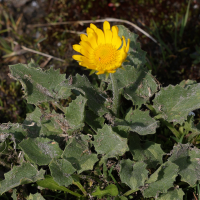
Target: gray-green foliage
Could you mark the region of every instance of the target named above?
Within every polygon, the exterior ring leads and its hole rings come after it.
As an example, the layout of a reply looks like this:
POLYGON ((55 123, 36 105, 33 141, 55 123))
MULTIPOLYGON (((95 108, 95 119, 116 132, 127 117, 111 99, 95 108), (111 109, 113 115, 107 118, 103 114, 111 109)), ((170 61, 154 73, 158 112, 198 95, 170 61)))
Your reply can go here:
MULTIPOLYGON (((89 181, 90 187, 90 195, 100 198, 110 197, 117 199, 127 199, 128 195, 140 190, 144 197, 154 197, 158 199, 182 199, 184 194, 183 190, 174 188, 176 179, 179 175, 182 182, 194 186, 200 178, 200 155, 199 149, 188 144, 179 144, 174 146, 170 154, 163 151, 161 144, 148 138, 156 134, 161 125, 167 125, 172 132, 179 131, 177 135, 186 134, 189 142, 200 133, 199 128, 194 126, 193 117, 188 117, 189 112, 200 107, 200 85, 193 81, 185 81, 178 85, 161 88, 158 82, 145 67, 145 53, 141 50, 140 45, 136 40, 137 36, 123 26, 119 26, 119 34, 131 40, 129 53, 123 69, 119 69, 113 74, 118 94, 125 97, 120 100, 118 107, 118 115, 112 111, 114 96, 110 79, 105 80, 100 76, 105 87, 98 88, 91 83, 86 76, 76 75, 65 79, 65 75, 60 74, 58 70, 50 69, 45 71, 40 68, 32 61, 27 65, 19 64, 10 66, 11 76, 21 82, 27 102, 35 106, 35 110, 27 116, 22 124, 9 123, 0 125, 0 154, 5 156, 12 142, 14 151, 20 154, 18 161, 12 169, 5 174, 5 179, 0 182, 0 194, 20 185, 35 182, 42 188, 64 191, 79 198, 88 198, 87 193, 81 185, 80 179, 89 181), (75 192, 67 189, 72 184, 77 185, 81 191, 75 192), (61 100, 65 101, 67 106, 62 105, 61 100), (123 187, 119 186, 119 180, 123 183, 123 187), (130 107, 125 106, 129 99, 130 107), (45 166, 46 171, 40 168, 45 166), (179 125, 178 129, 173 125, 179 125), (91 175, 87 180, 87 175, 91 175)), ((40 194, 30 194, 27 199, 35 199, 40 198, 40 194)), ((13 190, 13 198, 16 198, 16 190, 13 190)), ((183 137, 176 140, 183 141, 183 137)))

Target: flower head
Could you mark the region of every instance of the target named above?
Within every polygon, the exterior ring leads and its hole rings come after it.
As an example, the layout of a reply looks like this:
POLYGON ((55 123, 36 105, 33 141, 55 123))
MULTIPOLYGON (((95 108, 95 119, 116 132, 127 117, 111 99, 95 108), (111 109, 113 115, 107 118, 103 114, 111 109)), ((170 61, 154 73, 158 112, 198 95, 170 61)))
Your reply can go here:
POLYGON ((83 55, 73 55, 73 58, 78 61, 81 66, 85 67, 94 71, 98 71, 97 74, 111 73, 115 73, 117 68, 121 67, 122 64, 125 60, 127 56, 129 50, 130 40, 129 38, 127 44, 124 36, 122 36, 122 40, 118 35, 118 27, 113 25, 111 29, 109 22, 105 21, 103 25, 103 31, 95 26, 94 24, 90 24, 90 27, 86 29, 87 35, 83 34, 80 35, 81 40, 80 45, 73 45, 73 49, 83 55), (123 40, 123 45, 121 44, 123 40))

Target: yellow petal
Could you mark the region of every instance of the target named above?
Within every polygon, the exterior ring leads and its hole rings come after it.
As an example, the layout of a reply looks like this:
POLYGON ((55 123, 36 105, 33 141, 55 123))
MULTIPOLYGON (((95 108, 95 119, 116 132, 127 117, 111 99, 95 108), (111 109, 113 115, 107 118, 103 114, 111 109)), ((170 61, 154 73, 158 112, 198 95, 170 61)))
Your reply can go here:
POLYGON ((79 45, 75 44, 74 46, 73 44, 73 49, 78 52, 80 53, 81 52, 81 48, 83 48, 79 45))
POLYGON ((94 33, 94 30, 88 27, 86 30, 87 35, 89 35, 89 33, 94 33))
POLYGON ((73 55, 72 57, 73 59, 78 61, 82 61, 83 57, 82 55, 73 55))
POLYGON ((130 45, 130 40, 129 38, 127 44, 126 49, 127 54, 128 53, 130 45))
POLYGON ((127 57, 126 46, 125 38, 122 36, 123 38, 123 45, 121 49, 120 48, 119 53, 120 57, 119 55, 118 59, 119 64, 121 62, 122 63, 126 58, 127 57))
POLYGON ((105 33, 105 30, 109 29, 110 31, 110 25, 108 21, 105 21, 103 24, 103 29, 105 33))
POLYGON ((96 29, 96 31, 95 31, 97 35, 97 43, 98 45, 103 44, 105 44, 105 39, 103 31, 100 29, 96 29))
POLYGON ((83 48, 87 49, 89 53, 90 51, 92 53, 94 51, 93 48, 92 48, 90 43, 85 41, 81 41, 80 44, 82 47, 83 48))
POLYGON ((97 75, 104 74, 106 72, 104 71, 100 71, 96 73, 97 75))
POLYGON ((117 31, 117 35, 119 31, 119 30, 117 26, 114 26, 117 31))
POLYGON ((83 41, 87 41, 88 39, 88 38, 85 34, 81 34, 80 37, 81 40, 83 41))
POLYGON ((115 70, 109 70, 106 72, 111 73, 115 73, 117 71, 115 70))
POLYGON ((105 37, 105 43, 112 43, 112 34, 111 30, 108 29, 104 31, 105 37))
POLYGON ((90 55, 88 51, 84 48, 81 49, 81 54, 88 58, 90 57, 90 55))
POLYGON ((126 48, 126 41, 124 36, 122 36, 123 41, 123 45, 122 48, 126 48))
POLYGON ((83 61, 84 62, 79 62, 80 65, 89 69, 95 70, 96 68, 93 64, 83 61))
POLYGON ((88 41, 89 42, 91 47, 94 49, 97 47, 97 39, 95 35, 94 35, 90 37, 88 41))
POLYGON ((94 30, 94 31, 98 28, 93 24, 91 22, 90 27, 90 28, 94 30))
POLYGON ((89 65, 93 65, 93 63, 90 58, 89 60, 87 57, 83 56, 82 58, 82 62, 87 63, 89 65))
POLYGON ((115 48, 118 49, 121 45, 122 41, 120 37, 118 35, 118 28, 115 26, 113 26, 112 29, 113 36, 112 41, 113 46, 117 47, 115 48))

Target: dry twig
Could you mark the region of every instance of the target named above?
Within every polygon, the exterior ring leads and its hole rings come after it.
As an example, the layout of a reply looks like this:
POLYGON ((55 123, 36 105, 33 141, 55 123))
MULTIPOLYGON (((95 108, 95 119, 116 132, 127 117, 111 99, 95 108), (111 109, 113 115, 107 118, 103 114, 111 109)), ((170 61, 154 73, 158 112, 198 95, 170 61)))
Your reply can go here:
MULTIPOLYGON (((159 44, 155 38, 154 38, 146 32, 139 27, 133 23, 129 21, 125 20, 118 19, 114 18, 104 18, 106 19, 92 20, 86 20, 76 21, 60 22, 55 23, 41 24, 28 25, 28 27, 32 28, 39 27, 50 26, 63 25, 76 23, 82 25, 85 23, 95 23, 107 21, 112 22, 120 22, 131 25, 132 26, 139 31, 145 35, 153 41, 159 45, 159 44)), ((66 31, 73 33, 81 34, 83 32, 79 32, 67 30, 66 31)))

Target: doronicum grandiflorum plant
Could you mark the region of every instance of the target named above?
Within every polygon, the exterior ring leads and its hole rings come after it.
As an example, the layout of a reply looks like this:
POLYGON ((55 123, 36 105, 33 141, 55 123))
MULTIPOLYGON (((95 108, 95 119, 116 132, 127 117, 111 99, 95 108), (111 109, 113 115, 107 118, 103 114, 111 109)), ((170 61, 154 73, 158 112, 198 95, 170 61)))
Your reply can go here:
POLYGON ((137 36, 122 25, 110 27, 109 23, 105 21, 103 25, 103 31, 92 24, 87 29, 87 35, 81 35, 81 43, 72 47, 82 55, 74 55, 73 58, 78 61, 80 65, 98 74, 98 84, 93 85, 85 75, 70 76, 66 80, 65 75, 52 68, 43 71, 33 60, 28 64, 18 64, 10 66, 10 77, 20 81, 22 85, 27 103, 35 106, 35 111, 27 114, 26 118, 22 124, 5 123, 0 125, 0 147, 2 167, 7 171, 0 183, 0 191, 1 195, 12 191, 12 198, 16 199, 21 187, 26 187, 30 183, 37 189, 37 193, 33 194, 26 193, 26 199, 36 198, 45 199, 49 190, 54 191, 55 196, 59 195, 59 199, 113 199, 117 200, 136 199, 183 199, 188 192, 185 188, 193 188, 198 187, 200 178, 199 174, 200 168, 200 151, 197 144, 199 136, 199 126, 194 124, 194 116, 188 114, 194 110, 200 108, 200 84, 190 80, 184 81, 175 86, 162 87, 145 67, 146 61, 145 52, 141 50, 140 45, 136 40, 137 36), (62 100, 68 103, 63 105, 62 100), (8 152, 14 152, 11 156, 8 152))

